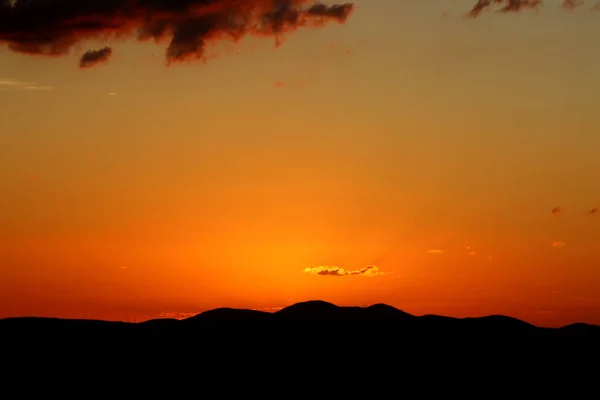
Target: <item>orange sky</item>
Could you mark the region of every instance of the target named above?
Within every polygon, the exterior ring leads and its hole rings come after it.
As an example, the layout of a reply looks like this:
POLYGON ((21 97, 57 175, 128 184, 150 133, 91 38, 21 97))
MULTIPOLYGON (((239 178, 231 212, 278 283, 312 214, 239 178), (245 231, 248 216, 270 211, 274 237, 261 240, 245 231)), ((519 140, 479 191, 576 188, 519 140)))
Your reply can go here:
POLYGON ((62 57, 39 57, 12 52, 0 44, 0 94, 0 317, 27 315, 134 320, 199 312, 220 306, 271 309, 310 299, 321 299, 345 306, 383 302, 417 315, 435 313, 462 317, 502 313, 551 327, 581 321, 600 324, 600 213, 589 212, 600 205, 600 118, 600 56, 597 45, 600 15, 585 8, 566 13, 552 0, 538 13, 486 14, 472 20, 461 18, 474 2, 361 0, 346 23, 302 29, 288 35, 278 49, 270 39, 254 38, 210 48, 218 59, 166 66, 162 57, 166 44, 118 40, 109 43, 114 53, 107 63, 87 69, 77 69, 83 51, 107 44, 91 39, 62 57), (320 275, 310 272, 337 271, 323 266, 344 268, 345 276, 320 275))

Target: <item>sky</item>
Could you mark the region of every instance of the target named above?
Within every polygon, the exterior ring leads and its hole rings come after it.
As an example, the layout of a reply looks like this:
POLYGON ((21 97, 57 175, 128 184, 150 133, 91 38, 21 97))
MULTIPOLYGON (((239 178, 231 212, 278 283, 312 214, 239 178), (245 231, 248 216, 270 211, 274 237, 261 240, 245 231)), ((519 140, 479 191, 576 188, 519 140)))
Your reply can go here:
MULTIPOLYGON (((0 9, 0 317, 39 316, 138 321, 161 317, 183 317, 220 306, 272 310, 315 298, 346 306, 386 303, 413 314, 440 314, 458 317, 505 314, 543 326, 561 326, 577 321, 600 324, 600 214, 599 108, 600 104, 600 11, 592 11, 593 1, 570 11, 549 0, 541 8, 497 13, 504 3, 475 17, 466 17, 476 0, 360 0, 328 9, 280 6, 258 23, 242 30, 238 17, 251 15, 234 2, 221 0, 192 8, 198 27, 164 9, 155 22, 142 23, 139 14, 159 15, 151 6, 128 13, 59 11, 65 0, 35 1, 32 7, 52 4, 42 12, 5 4, 0 9), (227 21, 211 19, 221 6, 240 11, 227 21), (133 28, 147 36, 137 41, 133 28), (281 12, 296 19, 279 20, 281 12)), ((107 8, 123 2, 104 1, 107 8)))

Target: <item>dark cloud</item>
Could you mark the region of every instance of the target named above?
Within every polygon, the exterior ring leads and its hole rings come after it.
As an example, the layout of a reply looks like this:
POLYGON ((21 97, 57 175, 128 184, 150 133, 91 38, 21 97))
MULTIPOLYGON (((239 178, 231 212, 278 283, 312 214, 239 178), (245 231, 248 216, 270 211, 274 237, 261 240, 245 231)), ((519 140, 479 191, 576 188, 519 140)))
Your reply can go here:
MULTIPOLYGON (((477 0, 472 9, 468 12, 467 17, 476 18, 486 11, 494 11, 506 13, 509 12, 518 12, 527 9, 538 10, 543 5, 544 1, 542 0, 477 0)), ((581 0, 561 0, 561 7, 567 10, 573 10, 583 5, 585 1, 581 0)), ((600 3, 598 3, 594 8, 598 7, 600 3)))
POLYGON ((35 55, 62 56, 70 53, 74 46, 85 40, 128 39, 163 41, 167 42, 166 59, 167 63, 204 59, 205 46, 208 42, 225 39, 237 40, 247 35, 273 37, 279 44, 282 36, 301 27, 319 27, 331 21, 344 23, 353 11, 353 4, 327 5, 310 0, 18 0, 14 1, 0 0, 0 40, 0 44, 5 44, 13 52, 35 55))
POLYGON ((524 9, 536 9, 540 7, 542 3, 542 0, 478 0, 471 10, 469 11, 468 16, 473 18, 477 17, 484 12, 495 8, 498 12, 513 12, 520 11, 524 9))
POLYGON ((98 50, 89 50, 81 57, 79 66, 82 68, 88 68, 108 61, 112 54, 112 49, 109 47, 105 47, 98 50))

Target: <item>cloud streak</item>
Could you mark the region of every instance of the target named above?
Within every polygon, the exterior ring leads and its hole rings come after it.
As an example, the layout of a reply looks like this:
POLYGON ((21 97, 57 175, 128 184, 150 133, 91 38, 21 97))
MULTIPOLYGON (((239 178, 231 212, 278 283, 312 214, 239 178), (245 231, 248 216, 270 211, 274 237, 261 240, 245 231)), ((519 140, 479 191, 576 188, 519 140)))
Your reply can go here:
MULTIPOLYGON (((503 13, 518 12, 529 9, 537 11, 543 6, 544 2, 543 0, 477 0, 472 9, 465 15, 470 18, 478 18, 483 12, 491 11, 503 13)), ((561 0, 561 7, 568 11, 572 11, 584 5, 584 0, 561 0)), ((592 10, 597 10, 600 6, 600 1, 592 7, 592 10)))
POLYGON ((13 79, 4 78, 0 78, 0 91, 17 90, 40 91, 44 91, 51 90, 54 88, 51 86, 41 86, 31 82, 26 82, 13 79))
POLYGON ((305 268, 304 272, 316 275, 323 276, 379 276, 390 275, 387 273, 380 271, 378 267, 373 265, 369 265, 361 269, 355 270, 348 270, 334 266, 320 266, 312 268, 305 268))
MULTIPOLYGON (((236 41, 248 35, 274 38, 278 46, 285 34, 303 27, 320 27, 329 22, 345 23, 355 7, 351 3, 328 5, 310 0, 28 0, 6 1, 0 0, 0 44, 4 44, 13 52, 32 55, 61 56, 69 54, 76 45, 88 40, 117 40, 132 39, 167 44, 165 59, 167 64, 197 60, 206 60, 205 50, 208 43, 227 39, 236 41)), ((112 52, 109 46, 99 50, 86 52, 80 60, 80 66, 91 66, 106 61, 112 52)))
POLYGON ((427 251, 427 254, 434 254, 438 255, 440 254, 444 254, 444 250, 438 249, 432 249, 427 251))
POLYGON ((180 320, 198 315, 200 313, 182 312, 163 312, 159 314, 159 318, 177 319, 180 320))
POLYGON ((467 14, 468 17, 475 18, 479 16, 484 12, 491 10, 504 13, 520 11, 524 9, 538 9, 542 4, 542 0, 478 0, 473 7, 467 14))

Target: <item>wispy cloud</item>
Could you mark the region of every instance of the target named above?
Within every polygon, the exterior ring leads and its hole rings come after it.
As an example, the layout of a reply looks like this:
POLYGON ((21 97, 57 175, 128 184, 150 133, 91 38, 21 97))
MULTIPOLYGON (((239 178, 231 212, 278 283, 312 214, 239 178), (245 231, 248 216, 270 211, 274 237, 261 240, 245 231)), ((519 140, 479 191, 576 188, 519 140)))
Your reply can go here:
POLYGON ((444 254, 444 250, 440 249, 432 249, 427 251, 427 254, 444 254))
POLYGON ((191 317, 199 314, 200 313, 180 312, 163 312, 159 314, 160 319, 161 318, 177 319, 179 320, 191 317))
POLYGON ((17 90, 40 91, 44 91, 51 90, 54 88, 51 86, 42 86, 32 82, 19 81, 14 79, 4 78, 0 78, 0 90, 4 91, 11 90, 17 90))
POLYGON ((566 243, 563 241, 555 241, 552 243, 552 247, 557 248, 561 248, 566 246, 566 243))
POLYGON ((348 270, 334 266, 320 266, 312 268, 305 268, 304 272, 316 275, 327 276, 380 276, 389 275, 391 274, 380 271, 378 267, 373 265, 369 265, 361 269, 355 270, 348 270))
MULTIPOLYGON (((538 11, 544 4, 546 0, 477 0, 471 11, 467 15, 467 17, 476 18, 486 11, 494 11, 503 13, 518 12, 527 9, 538 11)), ((568 11, 572 11, 584 5, 585 1, 583 0, 561 0, 560 4, 563 9, 568 11)), ((593 10, 600 6, 597 2, 591 9, 593 10)))

